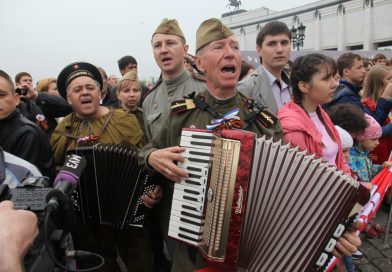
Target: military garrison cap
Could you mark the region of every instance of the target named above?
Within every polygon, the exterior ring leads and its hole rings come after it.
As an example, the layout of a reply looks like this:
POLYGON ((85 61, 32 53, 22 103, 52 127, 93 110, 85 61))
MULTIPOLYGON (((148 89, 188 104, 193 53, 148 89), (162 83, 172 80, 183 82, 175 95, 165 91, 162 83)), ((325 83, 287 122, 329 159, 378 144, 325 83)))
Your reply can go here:
POLYGON ((128 72, 123 76, 119 82, 121 83, 122 82, 126 80, 133 81, 138 82, 136 83, 140 83, 140 82, 138 78, 137 73, 135 71, 131 71, 129 72, 128 72))
POLYGON ((164 34, 175 35, 176 35, 184 39, 185 39, 185 37, 182 31, 179 26, 178 22, 174 19, 170 19, 164 18, 160 24, 154 32, 152 36, 153 36, 158 33, 164 34))
POLYGON ((60 73, 57 80, 57 84, 58 90, 60 94, 65 99, 67 95, 66 89, 69 84, 76 78, 82 76, 86 76, 91 78, 97 81, 100 85, 100 90, 102 90, 103 80, 100 71, 93 65, 89 63, 83 62, 77 62, 70 64, 63 69, 60 73))
POLYGON ((224 39, 234 34, 228 27, 223 24, 220 20, 215 18, 211 18, 203 22, 199 27, 196 34, 196 52, 201 48, 210 43, 219 40, 224 39))

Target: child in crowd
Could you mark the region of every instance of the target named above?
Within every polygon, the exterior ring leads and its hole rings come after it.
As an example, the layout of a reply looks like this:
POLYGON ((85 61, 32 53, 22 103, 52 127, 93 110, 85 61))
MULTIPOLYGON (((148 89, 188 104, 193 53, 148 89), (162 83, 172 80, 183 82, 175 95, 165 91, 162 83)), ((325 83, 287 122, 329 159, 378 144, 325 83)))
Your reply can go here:
MULTIPOLYGON (((375 119, 369 115, 365 114, 365 118, 368 123, 368 127, 366 127, 363 133, 355 136, 354 146, 350 150, 350 156, 348 160, 348 163, 351 169, 359 178, 363 182, 370 182, 379 171, 383 168, 392 166, 392 162, 388 161, 385 162, 381 165, 373 164, 369 157, 369 153, 377 147, 379 143, 379 138, 381 137, 382 131, 381 127, 375 119)), ((368 223, 365 233, 368 238, 373 238, 378 237, 380 233, 385 235, 385 228, 372 222, 368 223)))
MULTIPOLYGON (((353 139, 349 132, 342 128, 336 125, 335 126, 339 134, 341 140, 343 153, 344 158, 348 161, 350 156, 350 149, 352 148, 353 144, 353 139)), ((358 250, 358 251, 352 254, 352 256, 347 256, 344 258, 345 266, 347 272, 355 272, 355 266, 353 262, 353 258, 355 259, 359 259, 363 258, 363 254, 362 252, 358 250)))

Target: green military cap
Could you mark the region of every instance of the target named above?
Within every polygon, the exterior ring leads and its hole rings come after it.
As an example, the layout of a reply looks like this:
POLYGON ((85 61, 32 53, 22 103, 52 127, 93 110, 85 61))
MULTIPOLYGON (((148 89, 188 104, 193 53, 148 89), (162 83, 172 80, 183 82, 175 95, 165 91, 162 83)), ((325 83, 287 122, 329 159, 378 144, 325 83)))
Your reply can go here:
POLYGON ((184 39, 185 39, 184 35, 178 24, 177 20, 164 18, 160 24, 154 32, 152 36, 153 36, 158 33, 164 34, 175 35, 176 35, 184 39))
POLYGON ((234 34, 233 32, 218 19, 214 18, 212 18, 203 22, 199 27, 196 34, 196 52, 201 48, 206 45, 214 41, 224 39, 234 34))
POLYGON ((140 82, 138 78, 137 73, 135 71, 131 71, 124 74, 124 75, 119 82, 120 83, 126 80, 133 81, 134 81, 140 84, 140 82))

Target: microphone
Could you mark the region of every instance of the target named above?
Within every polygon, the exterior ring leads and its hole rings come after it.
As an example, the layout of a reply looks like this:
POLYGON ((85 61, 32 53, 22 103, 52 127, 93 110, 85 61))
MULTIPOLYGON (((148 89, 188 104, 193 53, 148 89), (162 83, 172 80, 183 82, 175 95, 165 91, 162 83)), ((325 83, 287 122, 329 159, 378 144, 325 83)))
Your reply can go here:
POLYGON ((52 191, 48 193, 46 197, 47 207, 51 207, 51 209, 57 210, 58 207, 66 207, 68 203, 69 197, 78 185, 79 179, 86 165, 86 158, 82 157, 75 154, 67 155, 67 159, 64 165, 56 177, 54 183, 54 187, 52 191))

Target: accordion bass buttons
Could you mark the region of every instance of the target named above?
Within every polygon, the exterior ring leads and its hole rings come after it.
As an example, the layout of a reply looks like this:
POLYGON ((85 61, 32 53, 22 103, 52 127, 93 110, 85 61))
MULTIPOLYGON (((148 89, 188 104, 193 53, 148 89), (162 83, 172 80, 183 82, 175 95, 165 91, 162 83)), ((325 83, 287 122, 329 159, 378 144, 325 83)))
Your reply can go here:
POLYGON ((212 188, 209 188, 207 194, 207 199, 210 203, 213 199, 213 192, 212 188))
POLYGON ((339 224, 335 230, 333 234, 334 237, 337 238, 341 237, 345 229, 345 226, 343 224, 339 224))
POLYGON ((317 262, 316 261, 316 266, 324 266, 326 263, 328 259, 328 254, 327 254, 323 252, 320 256, 317 262))
POLYGON ((335 247, 337 242, 337 239, 342 236, 345 230, 345 226, 343 224, 339 224, 336 228, 332 236, 333 236, 328 242, 322 253, 316 263, 316 266, 322 267, 320 266, 325 266, 331 255, 332 251, 335 247))

